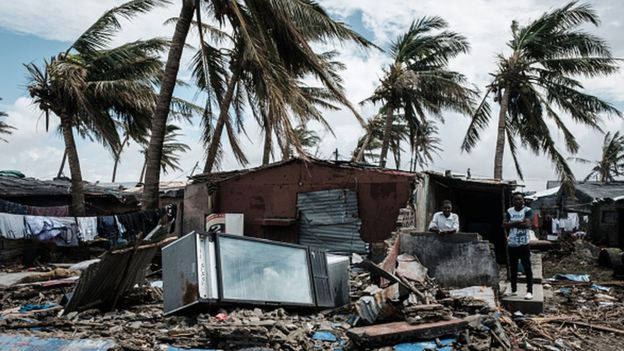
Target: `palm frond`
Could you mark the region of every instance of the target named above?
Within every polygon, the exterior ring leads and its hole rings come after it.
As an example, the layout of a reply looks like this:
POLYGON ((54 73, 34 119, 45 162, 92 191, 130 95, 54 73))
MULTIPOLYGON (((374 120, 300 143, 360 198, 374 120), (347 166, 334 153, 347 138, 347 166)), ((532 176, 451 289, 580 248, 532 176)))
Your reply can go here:
POLYGON ((78 38, 70 47, 65 54, 68 54, 72 48, 83 54, 88 54, 106 48, 110 43, 113 37, 121 27, 120 18, 131 19, 141 13, 145 13, 158 6, 162 6, 171 3, 167 0, 133 0, 111 9, 107 11, 78 38))

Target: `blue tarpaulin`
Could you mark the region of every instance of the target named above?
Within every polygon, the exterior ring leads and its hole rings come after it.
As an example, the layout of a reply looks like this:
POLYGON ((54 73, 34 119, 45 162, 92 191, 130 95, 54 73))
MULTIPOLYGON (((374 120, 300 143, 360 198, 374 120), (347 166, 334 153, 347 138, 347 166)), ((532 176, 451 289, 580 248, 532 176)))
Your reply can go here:
POLYGON ((553 278, 553 279, 558 280, 565 280, 577 282, 590 282, 591 278, 590 279, 590 275, 582 274, 556 274, 553 278))
POLYGON ((5 351, 66 351, 70 350, 75 351, 106 351, 116 346, 116 343, 110 340, 98 339, 81 339, 71 340, 55 338, 46 338, 30 337, 10 335, 0 335, 0 350, 5 351))
POLYGON ((337 338, 333 333, 326 331, 317 331, 313 334, 313 338, 314 340, 329 341, 333 342, 337 340, 337 338))

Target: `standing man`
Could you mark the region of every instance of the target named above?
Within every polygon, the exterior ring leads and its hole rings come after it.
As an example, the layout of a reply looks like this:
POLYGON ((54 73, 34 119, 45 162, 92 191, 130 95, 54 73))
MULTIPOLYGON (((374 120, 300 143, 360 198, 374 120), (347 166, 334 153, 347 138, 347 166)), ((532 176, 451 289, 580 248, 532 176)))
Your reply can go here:
POLYGON ((449 234, 456 233, 459 229, 459 222, 458 215, 452 212, 452 203, 448 200, 444 200, 442 203, 442 211, 435 213, 429 226, 429 231, 441 234, 449 234))
POLYGON ((503 224, 504 228, 508 229, 508 234, 507 241, 511 279, 511 293, 507 296, 513 296, 517 295, 518 260, 520 260, 524 269, 527 281, 527 292, 524 299, 531 300, 533 297, 532 292, 532 287, 533 281, 530 258, 529 241, 529 231, 533 214, 531 208, 524 205, 524 197, 522 193, 514 193, 512 202, 514 206, 506 210, 506 219, 503 224))

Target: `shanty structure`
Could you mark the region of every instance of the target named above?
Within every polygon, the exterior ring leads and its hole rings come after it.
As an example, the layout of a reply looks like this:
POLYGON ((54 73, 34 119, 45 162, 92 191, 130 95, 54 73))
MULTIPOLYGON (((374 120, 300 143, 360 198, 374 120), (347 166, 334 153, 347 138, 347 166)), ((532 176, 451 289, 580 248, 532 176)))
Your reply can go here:
POLYGON ((388 238, 395 227, 399 209, 407 206, 418 174, 360 165, 352 163, 293 158, 289 160, 251 169, 195 176, 192 183, 185 189, 183 233, 205 230, 206 216, 211 213, 242 213, 244 217, 244 235, 292 243, 298 243, 327 249, 331 251, 354 252, 367 252, 370 243, 378 243, 388 238))
MULTIPOLYGON (((590 218, 590 234, 596 243, 606 245, 610 247, 617 247, 624 248, 624 182, 617 182, 603 183, 593 182, 589 187, 587 184, 578 191, 576 196, 585 211, 589 210, 590 218)), ((580 184, 576 186, 578 190, 580 184)))
POLYGON ((499 262, 503 262, 505 255, 505 244, 502 223, 505 210, 511 206, 511 195, 516 187, 515 182, 500 181, 484 179, 473 179, 462 176, 453 176, 449 171, 445 174, 428 171, 421 173, 421 178, 416 188, 415 201, 415 228, 419 231, 426 231, 430 220, 435 212, 440 211, 442 201, 449 200, 453 203, 453 212, 458 214, 460 221, 460 232, 477 233, 494 244, 499 262))
MULTIPOLYGON (((42 180, 26 177, 22 178, 6 176, 0 176, 0 199, 18 204, 42 207, 55 206, 63 206, 71 204, 71 182, 67 179, 42 180)), ((121 213, 131 211, 136 211, 139 207, 139 203, 137 197, 131 194, 124 194, 121 190, 113 188, 99 186, 95 184, 84 182, 84 188, 87 214, 92 215, 100 215, 121 213)))

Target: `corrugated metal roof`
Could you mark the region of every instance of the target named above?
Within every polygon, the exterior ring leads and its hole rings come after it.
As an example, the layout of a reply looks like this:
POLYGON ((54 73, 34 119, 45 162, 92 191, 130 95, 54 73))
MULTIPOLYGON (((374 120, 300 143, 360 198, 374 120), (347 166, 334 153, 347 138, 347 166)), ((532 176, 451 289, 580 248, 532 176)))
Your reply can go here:
POLYGON ((252 168, 219 172, 198 174, 189 178, 195 183, 201 183, 205 182, 215 184, 239 177, 247 174, 281 166, 295 162, 302 162, 319 165, 342 169, 348 169, 375 172, 404 177, 416 177, 418 173, 378 167, 373 165, 353 162, 349 161, 337 161, 316 159, 311 157, 303 158, 296 157, 290 159, 252 168))
POLYGON ((298 194, 297 207, 301 211, 300 232, 299 238, 300 244, 321 248, 335 252, 348 252, 367 253, 368 245, 360 237, 361 220, 358 215, 357 193, 347 189, 335 189, 322 191, 303 193, 298 194))
POLYGON ((592 201, 606 199, 613 199, 624 195, 624 182, 618 181, 614 182, 607 183, 599 182, 584 182, 575 184, 575 188, 577 193, 577 198, 580 192, 581 195, 581 200, 588 201, 592 201), (583 195, 585 198, 583 199, 583 195))
MULTIPOLYGON (((32 178, 20 178, 0 176, 0 196, 12 197, 33 196, 48 196, 71 195, 71 181, 62 179, 44 181, 32 178)), ((120 199, 124 197, 121 191, 105 188, 90 183, 84 182, 84 189, 85 195, 92 196, 112 196, 120 199)))

